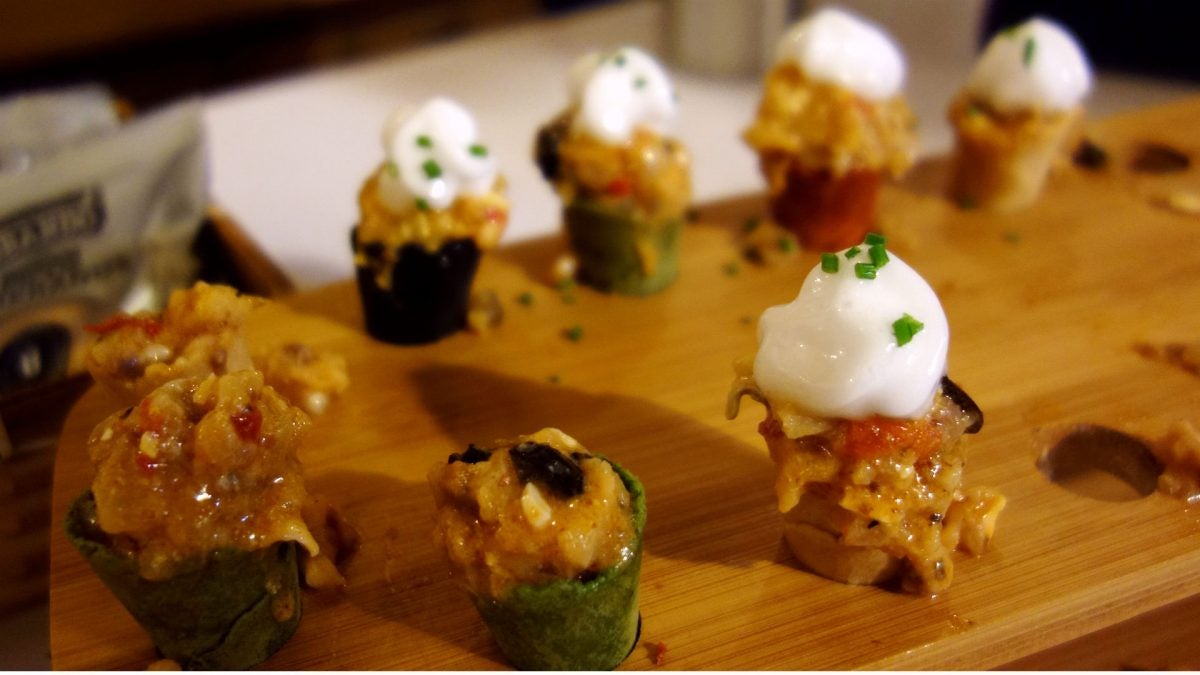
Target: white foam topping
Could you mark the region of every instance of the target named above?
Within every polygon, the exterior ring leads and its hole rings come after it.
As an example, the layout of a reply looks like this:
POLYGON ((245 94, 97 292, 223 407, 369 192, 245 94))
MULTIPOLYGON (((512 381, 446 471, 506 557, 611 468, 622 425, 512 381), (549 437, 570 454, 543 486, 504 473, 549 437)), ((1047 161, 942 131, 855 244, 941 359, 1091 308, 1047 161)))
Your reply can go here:
POLYGON ((904 57, 900 49, 888 34, 877 26, 843 10, 825 7, 791 27, 778 44, 776 52, 777 62, 795 62, 811 79, 845 88, 866 99, 876 101, 891 98, 899 93, 904 83, 906 66, 904 57))
POLYGON ((1088 61, 1081 47, 1069 32, 1054 22, 1040 18, 1035 18, 1013 28, 1000 32, 990 41, 974 68, 966 84, 967 90, 1001 112, 1013 112, 1036 108, 1053 111, 1067 110, 1078 105, 1090 90, 1092 78, 1088 61))
POLYGON ((667 132, 677 113, 675 94, 666 72, 655 59, 640 49, 627 46, 604 52, 594 52, 581 57, 572 67, 569 74, 570 101, 579 109, 572 123, 575 127, 609 143, 624 143, 630 140, 635 129, 640 125, 660 134, 667 132))
POLYGON ((871 263, 867 245, 859 245, 861 252, 848 260, 845 250, 837 254, 838 272, 827 272, 819 265, 809 273, 795 301, 765 310, 758 324, 759 347, 754 363, 754 380, 771 402, 789 402, 810 415, 832 418, 862 419, 875 414, 893 418, 916 419, 928 412, 946 369, 949 332, 945 314, 934 291, 911 267, 889 252, 889 261, 877 269, 875 279, 858 278, 854 263, 871 263), (910 327, 905 315, 924 325, 903 345, 894 324, 898 319, 910 327))
POLYGON ((465 108, 450 99, 437 97, 416 108, 401 109, 392 114, 384 125, 383 142, 387 160, 379 172, 380 197, 393 211, 404 212, 413 208, 445 209, 461 194, 483 194, 493 189, 497 171, 495 161, 487 147, 478 142, 475 120, 465 108))

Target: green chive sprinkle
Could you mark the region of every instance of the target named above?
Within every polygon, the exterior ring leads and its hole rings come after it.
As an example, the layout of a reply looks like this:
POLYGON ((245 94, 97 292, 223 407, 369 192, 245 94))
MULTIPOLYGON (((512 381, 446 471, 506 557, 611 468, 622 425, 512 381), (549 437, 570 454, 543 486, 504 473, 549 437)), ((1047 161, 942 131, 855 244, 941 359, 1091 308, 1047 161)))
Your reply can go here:
POLYGON ((893 332, 897 341, 897 345, 902 347, 910 342, 916 334, 924 328, 924 324, 905 312, 901 318, 892 323, 893 332))
POLYGON ((1021 234, 1016 231, 1007 231, 1002 234, 1002 238, 1007 242, 1014 244, 1019 243, 1021 239, 1021 234))
POLYGON ((434 159, 429 159, 422 164, 422 168, 427 178, 432 180, 438 178, 442 175, 442 170, 439 164, 434 159))
POLYGON ((755 217, 751 217, 746 219, 743 224, 742 228, 744 233, 748 233, 752 232, 758 228, 761 222, 759 218, 755 217))
POLYGON ((390 161, 385 164, 385 170, 389 176, 395 178, 399 176, 399 167, 394 161, 390 161))
POLYGON ((890 260, 885 247, 883 244, 874 244, 869 247, 868 252, 871 259, 872 263, 876 268, 880 268, 887 264, 890 260))
POLYGON ((556 374, 552 374, 547 377, 547 381, 552 384, 560 384, 561 380, 560 376, 556 374))
POLYGON ((740 266, 735 262, 730 262, 722 267, 724 273, 728 276, 735 276, 739 274, 740 270, 740 266))
POLYGON ((743 325, 751 325, 753 322, 753 318, 749 316, 741 316, 738 321, 743 325))
POLYGON ((877 269, 875 265, 868 263, 857 263, 855 266, 855 274, 858 279, 876 279, 877 269))
POLYGON ((486 157, 488 154, 488 149, 484 145, 478 144, 471 144, 468 149, 471 154, 478 157, 486 157))
POLYGON ((822 271, 831 274, 837 273, 839 269, 839 259, 837 255, 833 253, 823 253, 821 257, 821 265, 822 271))
POLYGON ((845 256, 847 259, 851 259, 858 255, 862 251, 858 246, 854 246, 846 251, 845 256))
POLYGON ((1024 65, 1027 67, 1031 65, 1036 51, 1036 41, 1031 37, 1026 39, 1024 44, 1022 57, 1024 65))
POLYGON ((565 292, 570 290, 574 288, 575 284, 574 280, 569 278, 565 278, 558 281, 555 286, 557 290, 565 292))
POLYGON ((634 87, 637 89, 645 89, 647 82, 646 78, 640 76, 634 79, 634 87))
POLYGON ((577 324, 567 328, 564 332, 564 337, 573 342, 579 342, 583 336, 583 328, 577 324))
POLYGON ((865 243, 869 246, 886 244, 886 238, 881 234, 873 232, 869 232, 866 236, 865 243))
POLYGON ((414 200, 417 209, 421 211, 430 211, 430 206, 427 200, 418 197, 414 200))
POLYGON ((793 239, 786 237, 781 237, 777 244, 780 251, 788 253, 795 249, 795 243, 793 239))
POLYGON ((433 143, 431 138, 427 135, 419 135, 416 139, 416 144, 422 148, 429 149, 433 147, 433 143))
POLYGON ((518 295, 517 298, 518 303, 525 306, 530 306, 533 304, 534 298, 531 292, 525 291, 518 295))
POLYGON ((614 58, 614 63, 619 67, 623 67, 626 63, 626 56, 622 53, 617 53, 614 58))

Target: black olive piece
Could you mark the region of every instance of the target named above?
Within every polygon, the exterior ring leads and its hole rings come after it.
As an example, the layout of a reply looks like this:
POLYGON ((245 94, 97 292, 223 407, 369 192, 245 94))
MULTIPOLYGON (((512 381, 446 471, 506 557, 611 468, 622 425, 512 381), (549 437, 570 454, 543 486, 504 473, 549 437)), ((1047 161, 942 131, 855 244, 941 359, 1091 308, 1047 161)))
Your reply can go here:
POLYGON ((549 181, 553 181, 558 178, 560 169, 559 145, 566 136, 569 129, 569 122, 565 117, 561 117, 542 127, 536 137, 534 153, 536 162, 544 178, 549 181))
POLYGON ((470 464, 486 461, 490 459, 492 451, 479 448, 473 444, 470 444, 467 450, 462 453, 454 453, 449 456, 448 463, 453 463, 457 461, 470 464))
POLYGON ((1089 139, 1084 138, 1078 145, 1072 156, 1073 163, 1083 168, 1091 170, 1100 170, 1107 166, 1109 159, 1108 153, 1100 146, 1089 139))
POLYGON ((510 455, 518 476, 522 483, 537 482, 547 487, 553 492, 564 498, 574 497, 582 493, 584 486, 584 474, 578 463, 570 457, 553 447, 542 443, 524 442, 510 449, 510 455))
POLYGON ((1146 142, 1139 146, 1130 162, 1130 169, 1135 172, 1155 175, 1182 172, 1189 168, 1191 162, 1189 156, 1183 152, 1166 144, 1153 142, 1146 142))
POLYGON ((978 433, 982 428, 984 423, 984 413, 967 393, 947 376, 943 376, 941 381, 942 387, 942 393, 962 409, 966 414, 974 414, 976 419, 965 431, 965 433, 972 434, 978 433))

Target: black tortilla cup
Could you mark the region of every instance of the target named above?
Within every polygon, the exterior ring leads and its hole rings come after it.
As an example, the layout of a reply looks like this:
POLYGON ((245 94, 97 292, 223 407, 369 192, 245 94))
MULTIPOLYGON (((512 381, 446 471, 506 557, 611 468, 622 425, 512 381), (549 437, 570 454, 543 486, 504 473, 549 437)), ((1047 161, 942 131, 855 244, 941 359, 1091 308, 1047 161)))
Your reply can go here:
POLYGON ((631 496, 636 546, 631 557, 587 580, 564 579, 541 585, 519 585, 500 598, 472 596, 477 608, 505 655, 513 665, 524 670, 611 670, 620 664, 634 648, 640 633, 638 591, 646 510, 644 489, 637 478, 613 463, 631 496))
POLYGON ((376 270, 384 268, 384 250, 380 244, 358 245, 356 227, 351 238, 356 253, 362 253, 368 263, 356 267, 357 285, 362 302, 367 332, 378 340, 395 344, 411 345, 432 343, 466 327, 469 296, 481 253, 475 241, 469 238, 450 240, 432 254, 418 243, 405 244, 397 253, 396 262, 392 268, 390 288, 383 288, 377 283, 376 270))
POLYGON ((68 538, 112 592, 149 635, 159 654, 180 664, 185 670, 244 670, 262 663, 291 637, 300 623, 301 607, 296 543, 288 542, 253 551, 222 549, 181 568, 173 577, 155 582, 140 577, 136 559, 116 552, 97 523, 94 496, 88 490, 71 505, 65 525, 68 538))

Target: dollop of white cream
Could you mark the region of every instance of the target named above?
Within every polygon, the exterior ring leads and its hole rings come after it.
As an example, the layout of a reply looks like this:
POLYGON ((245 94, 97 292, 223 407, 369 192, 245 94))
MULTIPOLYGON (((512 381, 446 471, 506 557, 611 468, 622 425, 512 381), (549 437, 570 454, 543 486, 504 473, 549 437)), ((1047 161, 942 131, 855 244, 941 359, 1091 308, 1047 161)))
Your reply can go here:
POLYGON ((946 369, 949 334, 947 320, 936 294, 920 275, 891 252, 889 261, 878 269, 875 279, 858 279, 854 263, 869 262, 867 245, 860 245, 861 252, 847 260, 845 251, 838 253, 839 270, 831 274, 818 265, 810 272, 794 302, 766 309, 758 324, 759 347, 754 363, 754 380, 770 401, 791 403, 810 415, 833 418, 862 419, 875 414, 893 418, 916 419, 928 412, 946 369), (907 314, 924 325, 907 344, 899 345, 892 324, 907 314))
POLYGON ((899 93, 904 83, 906 66, 902 51, 888 34, 879 27, 845 11, 833 8, 824 8, 791 27, 777 45, 776 62, 794 62, 812 79, 847 89, 866 99, 877 101, 891 98, 899 93))
POLYGON ((478 141, 476 124, 472 116, 463 106, 447 98, 437 97, 416 108, 401 109, 392 114, 385 124, 383 139, 386 161, 379 172, 380 197, 389 208, 400 213, 416 208, 445 209, 461 194, 483 194, 493 189, 497 171, 495 161, 487 147, 478 141))
POLYGON ((611 51, 590 53, 580 58, 572 67, 569 74, 570 101, 578 110, 573 122, 573 126, 606 142, 615 144, 628 142, 637 126, 643 126, 659 134, 667 132, 677 114, 676 96, 664 68, 650 55, 634 47, 626 46, 611 51))
POLYGON ((1054 22, 1041 18, 1035 18, 1013 28, 1003 31, 992 38, 974 68, 966 84, 967 90, 1001 112, 1013 112, 1035 108, 1053 111, 1063 111, 1077 106, 1090 91, 1092 80, 1091 68, 1081 46, 1067 30, 1054 22))

